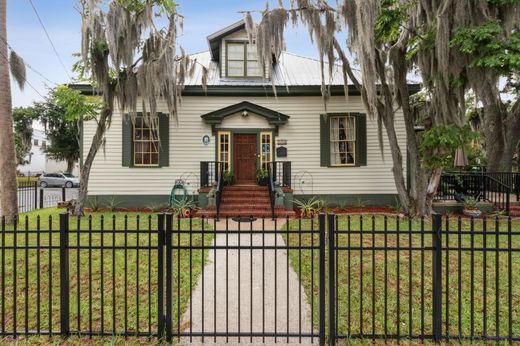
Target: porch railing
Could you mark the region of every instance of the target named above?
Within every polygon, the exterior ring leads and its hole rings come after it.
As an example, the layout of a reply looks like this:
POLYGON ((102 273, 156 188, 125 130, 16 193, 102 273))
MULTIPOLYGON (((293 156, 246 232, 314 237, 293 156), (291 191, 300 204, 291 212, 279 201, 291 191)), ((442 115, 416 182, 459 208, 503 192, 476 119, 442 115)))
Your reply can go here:
POLYGON ((214 161, 200 161, 200 188, 207 187, 212 187, 218 180, 219 165, 223 163, 214 161))
POLYGON ((466 197, 470 196, 479 200, 493 203, 499 210, 503 210, 509 214, 512 193, 516 193, 517 202, 520 198, 520 173, 492 172, 485 172, 447 172, 442 175, 437 194, 435 200, 455 200, 462 196, 466 197))
POLYGON ((278 185, 284 187, 291 188, 291 162, 287 161, 277 161, 279 162, 274 162, 273 167, 273 172, 274 182, 278 185))

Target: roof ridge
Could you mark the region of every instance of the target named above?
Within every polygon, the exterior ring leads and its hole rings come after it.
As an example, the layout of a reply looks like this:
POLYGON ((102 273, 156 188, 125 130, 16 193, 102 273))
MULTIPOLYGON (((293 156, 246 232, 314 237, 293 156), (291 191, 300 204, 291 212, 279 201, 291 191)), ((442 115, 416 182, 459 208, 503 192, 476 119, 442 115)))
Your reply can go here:
MULTIPOLYGON (((283 53, 297 57, 304 59, 311 60, 317 62, 319 62, 319 60, 314 58, 303 56, 302 55, 287 51, 282 51, 282 53, 283 53)), ((340 63, 336 63, 332 64, 338 67, 340 67, 343 65, 340 63)), ((361 70, 357 67, 353 67, 352 70, 356 71, 360 71, 361 70)), ((329 64, 329 62, 324 62, 325 64, 329 64)))

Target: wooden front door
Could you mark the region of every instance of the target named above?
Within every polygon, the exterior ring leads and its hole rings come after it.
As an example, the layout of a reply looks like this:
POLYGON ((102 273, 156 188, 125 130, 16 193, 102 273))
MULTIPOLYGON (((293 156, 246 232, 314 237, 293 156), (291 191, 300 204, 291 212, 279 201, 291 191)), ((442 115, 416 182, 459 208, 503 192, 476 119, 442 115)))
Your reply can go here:
POLYGON ((237 184, 255 184, 255 176, 257 157, 257 136, 254 134, 236 134, 234 137, 234 172, 237 184))

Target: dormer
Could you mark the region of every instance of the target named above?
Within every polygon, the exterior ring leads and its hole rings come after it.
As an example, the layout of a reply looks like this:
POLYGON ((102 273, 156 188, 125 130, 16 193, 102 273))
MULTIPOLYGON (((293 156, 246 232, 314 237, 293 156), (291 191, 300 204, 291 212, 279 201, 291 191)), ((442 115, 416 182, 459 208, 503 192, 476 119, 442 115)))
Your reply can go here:
POLYGON ((267 62, 265 68, 259 63, 255 45, 249 42, 247 33, 245 29, 245 22, 241 20, 207 37, 212 60, 219 64, 220 77, 224 79, 239 79, 262 80, 269 79, 270 73, 270 67, 267 62))

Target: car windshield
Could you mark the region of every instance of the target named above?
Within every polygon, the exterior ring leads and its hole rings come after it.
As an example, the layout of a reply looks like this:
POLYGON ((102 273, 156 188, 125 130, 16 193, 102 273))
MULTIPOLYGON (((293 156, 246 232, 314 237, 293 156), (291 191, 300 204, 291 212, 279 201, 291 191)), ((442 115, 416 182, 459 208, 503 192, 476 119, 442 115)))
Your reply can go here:
POLYGON ((75 176, 71 175, 73 174, 67 173, 63 173, 64 176, 68 178, 75 178, 75 176))

